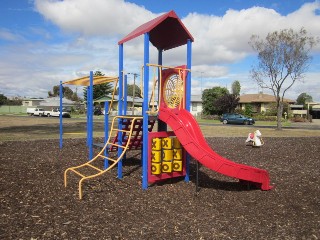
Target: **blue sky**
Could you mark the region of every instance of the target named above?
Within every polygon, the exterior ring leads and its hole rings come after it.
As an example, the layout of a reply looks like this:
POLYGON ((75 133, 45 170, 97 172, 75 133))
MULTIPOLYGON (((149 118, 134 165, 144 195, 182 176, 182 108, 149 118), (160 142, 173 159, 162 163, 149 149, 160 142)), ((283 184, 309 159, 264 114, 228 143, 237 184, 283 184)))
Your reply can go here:
MULTIPOLYGON (((117 43, 120 39, 140 25, 165 12, 174 10, 181 19, 196 40, 193 44, 192 74, 193 94, 200 94, 202 89, 217 86, 230 88, 233 81, 239 80, 241 85, 241 94, 256 93, 261 90, 248 74, 252 65, 257 63, 255 54, 248 44, 249 39, 252 34, 264 36, 269 32, 286 28, 292 28, 297 30, 304 26, 312 36, 320 37, 320 0, 307 1, 297 0, 292 1, 246 0, 213 1, 207 0, 164 0, 160 1, 140 0, 64 0, 2 0, 0 12, 0 93, 10 96, 35 97, 46 97, 49 90, 60 82, 87 75, 90 70, 100 70, 107 75, 116 76, 118 69, 118 47, 117 43)), ((314 101, 320 101, 320 45, 312 51, 313 60, 306 74, 304 82, 298 82, 286 93, 286 97, 295 100, 300 93, 305 92, 311 95, 314 101)), ((139 72, 143 60, 142 43, 140 38, 125 46, 125 71, 130 72, 139 72)), ((181 48, 164 54, 164 65, 180 65, 185 63, 185 49, 181 48)), ((155 53, 151 50, 151 60, 156 62, 155 53)), ((270 92, 263 90, 266 94, 270 92)))

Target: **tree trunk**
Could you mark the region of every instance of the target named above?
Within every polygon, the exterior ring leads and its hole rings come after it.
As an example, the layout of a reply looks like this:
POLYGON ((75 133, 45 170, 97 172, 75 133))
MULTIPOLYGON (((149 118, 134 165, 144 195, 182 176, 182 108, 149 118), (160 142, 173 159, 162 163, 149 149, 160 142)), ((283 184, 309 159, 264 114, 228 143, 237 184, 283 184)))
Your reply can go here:
POLYGON ((280 102, 280 100, 277 104, 277 126, 276 130, 282 130, 282 121, 281 123, 283 108, 283 102, 280 102))

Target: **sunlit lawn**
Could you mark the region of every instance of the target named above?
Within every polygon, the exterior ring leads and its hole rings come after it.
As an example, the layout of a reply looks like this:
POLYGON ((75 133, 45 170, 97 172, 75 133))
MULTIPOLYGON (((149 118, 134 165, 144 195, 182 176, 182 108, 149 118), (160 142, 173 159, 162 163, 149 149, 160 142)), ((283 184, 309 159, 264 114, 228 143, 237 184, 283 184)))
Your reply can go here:
MULTIPOLYGON (((275 121, 256 121, 254 125, 258 127, 261 126, 277 126, 277 122, 275 121)), ((203 119, 197 118, 198 123, 201 124, 201 123, 206 124, 221 124, 223 123, 219 121, 221 120, 213 120, 203 119)), ((291 126, 291 122, 289 121, 284 121, 286 122, 282 122, 282 126, 285 127, 289 127, 291 126)))

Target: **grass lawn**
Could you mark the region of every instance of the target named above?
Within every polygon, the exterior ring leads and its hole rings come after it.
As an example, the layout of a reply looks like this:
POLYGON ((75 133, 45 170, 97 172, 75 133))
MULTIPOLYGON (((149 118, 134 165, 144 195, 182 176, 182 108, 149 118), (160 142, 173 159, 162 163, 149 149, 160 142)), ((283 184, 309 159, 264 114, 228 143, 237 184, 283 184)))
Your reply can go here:
MULTIPOLYGON (((277 126, 277 122, 275 121, 256 121, 254 125, 258 127, 261 126, 277 126)), ((223 124, 219 121, 221 120, 213 120, 203 119, 199 119, 197 118, 198 123, 211 124, 223 124)), ((282 122, 282 126, 285 127, 289 127, 291 126, 291 122, 289 121, 284 121, 286 122, 282 122)))
MULTIPOLYGON (((0 141, 30 140, 43 139, 59 139, 59 118, 36 117, 19 115, 0 115, 0 141)), ((295 129, 285 128, 291 126, 290 122, 283 123, 283 131, 275 131, 276 122, 267 122, 259 121, 253 126, 223 124, 219 121, 213 120, 198 120, 202 133, 206 137, 241 137, 245 138, 249 135, 247 134, 259 129, 263 137, 306 137, 319 136, 319 130, 301 129, 295 129)), ((63 138, 86 138, 86 118, 83 114, 78 116, 70 118, 63 118, 63 138)), ((104 137, 104 116, 94 116, 94 137, 104 137)), ((154 130, 156 131, 157 127, 155 125, 154 130)))

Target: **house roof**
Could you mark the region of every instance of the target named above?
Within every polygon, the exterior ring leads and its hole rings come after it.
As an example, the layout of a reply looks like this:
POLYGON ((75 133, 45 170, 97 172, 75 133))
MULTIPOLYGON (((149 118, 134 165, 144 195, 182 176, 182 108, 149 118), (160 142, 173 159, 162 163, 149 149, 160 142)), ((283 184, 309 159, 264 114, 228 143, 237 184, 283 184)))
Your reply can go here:
POLYGON ((297 104, 295 105, 290 105, 290 108, 301 108, 302 110, 303 106, 303 105, 298 104, 300 105, 297 104))
POLYGON ((200 95, 191 95, 191 102, 202 102, 202 96, 200 95))
POLYGON ((26 98, 22 99, 22 101, 43 101, 46 99, 42 98, 26 98))
MULTIPOLYGON (((94 99, 94 102, 101 102, 110 101, 112 100, 112 96, 108 95, 109 96, 104 96, 94 99)), ((137 103, 142 103, 143 101, 143 99, 138 97, 135 97, 134 102, 137 103)), ((127 96, 127 102, 133 102, 133 98, 131 96, 127 96)), ((119 97, 118 95, 114 95, 114 100, 115 102, 119 101, 119 97)))
MULTIPOLYGON (((249 94, 241 95, 240 98, 239 103, 267 103, 276 102, 276 100, 274 96, 273 95, 258 93, 260 94, 249 94)), ((296 101, 284 98, 284 102, 293 103, 296 101)))
POLYGON ((192 36, 182 22, 178 17, 174 11, 169 12, 164 14, 140 26, 126 36, 118 42, 119 45, 124 43, 146 33, 149 33, 149 39, 152 44, 158 49, 163 50, 167 50, 186 44, 188 39, 194 41, 192 36))
MULTIPOLYGON (((40 106, 50 106, 55 107, 60 106, 60 98, 58 97, 54 97, 50 98, 47 98, 42 100, 44 101, 40 102, 40 106)), ((69 106, 76 105, 77 103, 68 99, 64 98, 62 98, 62 104, 65 106, 69 106)))

